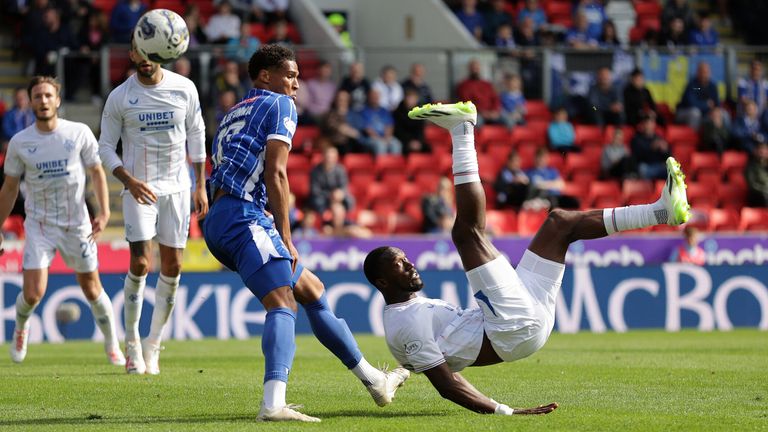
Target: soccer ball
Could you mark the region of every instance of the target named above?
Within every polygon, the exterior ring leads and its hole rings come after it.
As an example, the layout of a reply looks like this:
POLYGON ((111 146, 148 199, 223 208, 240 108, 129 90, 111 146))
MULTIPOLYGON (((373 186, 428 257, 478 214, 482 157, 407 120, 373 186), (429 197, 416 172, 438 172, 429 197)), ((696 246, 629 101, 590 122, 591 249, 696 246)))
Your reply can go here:
POLYGON ((166 9, 155 9, 147 12, 140 18, 134 30, 134 43, 139 54, 145 59, 155 63, 166 63, 174 61, 185 53, 189 45, 189 31, 183 18, 174 12, 166 9))

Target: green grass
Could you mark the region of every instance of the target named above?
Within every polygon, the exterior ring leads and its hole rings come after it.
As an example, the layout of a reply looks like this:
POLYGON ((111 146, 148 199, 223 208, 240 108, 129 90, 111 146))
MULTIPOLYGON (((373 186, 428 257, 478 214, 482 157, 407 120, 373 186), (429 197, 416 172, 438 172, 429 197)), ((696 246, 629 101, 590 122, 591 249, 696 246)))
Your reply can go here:
MULTIPOLYGON (((393 405, 378 409, 362 386, 313 337, 300 337, 287 401, 305 405, 304 412, 324 419, 320 424, 267 424, 254 422, 260 402, 263 365, 259 340, 168 342, 161 358, 162 376, 126 376, 121 369, 108 365, 98 344, 86 342, 32 345, 25 363, 16 366, 6 357, 4 344, 0 364, 0 430, 301 430, 464 431, 468 430, 605 431, 731 431, 768 430, 768 332, 742 330, 724 333, 683 332, 679 333, 643 332, 598 334, 554 335, 541 351, 530 358, 514 363, 465 370, 465 375, 479 390, 511 406, 529 406, 556 401, 561 407, 550 415, 501 417, 474 414, 440 398, 424 376, 413 376, 399 391, 393 405)), ((358 336, 359 343, 371 363, 392 361, 382 338, 358 336)))

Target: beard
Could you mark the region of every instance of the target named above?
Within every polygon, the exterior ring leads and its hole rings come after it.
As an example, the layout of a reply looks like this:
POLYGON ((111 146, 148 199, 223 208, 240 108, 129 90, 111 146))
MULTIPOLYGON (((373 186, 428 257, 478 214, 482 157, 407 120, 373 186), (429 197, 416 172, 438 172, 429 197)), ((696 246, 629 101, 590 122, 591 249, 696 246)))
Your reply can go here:
POLYGON ((148 71, 144 71, 144 68, 141 66, 144 65, 144 62, 140 63, 134 63, 137 73, 138 74, 143 77, 147 78, 151 78, 156 72, 159 66, 159 65, 151 63, 148 63, 150 67, 148 71))
POLYGON ((40 113, 39 111, 35 110, 34 113, 36 119, 40 121, 47 121, 53 119, 57 114, 57 109, 52 109, 44 113, 40 113))

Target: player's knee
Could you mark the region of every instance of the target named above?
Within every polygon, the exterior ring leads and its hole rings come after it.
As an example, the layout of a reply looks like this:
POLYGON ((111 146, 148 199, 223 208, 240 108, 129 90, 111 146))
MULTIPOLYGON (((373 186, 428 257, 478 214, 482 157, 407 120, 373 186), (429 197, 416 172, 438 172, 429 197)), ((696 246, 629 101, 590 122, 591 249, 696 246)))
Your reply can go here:
POLYGON ((130 267, 131 273, 138 276, 142 276, 148 273, 149 269, 149 258, 142 256, 134 256, 131 260, 130 267))
POLYGON ((291 288, 286 286, 275 289, 262 299, 262 304, 267 311, 277 308, 287 308, 297 312, 297 305, 291 288))
POLYGON ((164 263, 160 266, 163 268, 161 270, 162 274, 168 277, 172 277, 172 278, 176 277, 180 274, 181 270, 181 263, 177 262, 170 263, 164 263))
POLYGON ((43 294, 42 292, 34 291, 32 292, 25 292, 23 296, 25 301, 28 305, 32 306, 36 305, 41 301, 43 294))

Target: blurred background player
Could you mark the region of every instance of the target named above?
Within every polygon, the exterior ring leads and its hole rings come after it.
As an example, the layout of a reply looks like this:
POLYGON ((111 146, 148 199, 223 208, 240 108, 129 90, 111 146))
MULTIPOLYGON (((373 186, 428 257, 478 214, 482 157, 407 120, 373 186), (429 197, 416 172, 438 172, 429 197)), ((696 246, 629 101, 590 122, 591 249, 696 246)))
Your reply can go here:
POLYGON ((514 409, 490 399, 476 389, 457 372, 469 366, 482 366, 518 360, 530 356, 545 344, 554 326, 556 301, 565 269, 565 257, 569 244, 578 240, 599 238, 616 232, 661 224, 678 225, 687 221, 690 215, 680 166, 672 157, 667 160, 668 177, 661 199, 651 204, 600 210, 578 211, 553 210, 535 236, 515 269, 485 235, 486 201, 480 178, 473 134, 478 114, 471 102, 446 105, 427 105, 410 111, 411 118, 427 119, 451 132, 453 146, 452 155, 457 215, 451 234, 479 308, 464 310, 445 302, 416 295, 424 285, 417 270, 400 249, 386 246, 375 249, 365 258, 364 269, 366 277, 382 294, 386 303, 383 318, 385 335, 390 351, 400 364, 417 373, 424 373, 441 396, 475 412, 501 415, 524 414, 547 414, 558 407, 555 403, 534 408, 514 409))
POLYGON ((61 104, 60 85, 53 77, 36 76, 31 80, 28 89, 36 122, 11 138, 5 161, 5 180, 0 191, 0 227, 7 218, 19 192, 20 178, 25 175, 26 191, 25 209, 26 219, 24 224, 26 235, 23 263, 23 290, 16 299, 16 325, 10 349, 11 359, 18 364, 26 357, 29 328, 29 319, 47 289, 48 268, 58 250, 67 265, 76 272, 77 281, 90 305, 97 325, 104 335, 106 355, 112 364, 122 366, 126 361, 120 349, 115 330, 112 303, 102 287, 99 277, 95 240, 107 224, 110 214, 106 180, 99 156, 96 139, 87 125, 58 118, 58 110, 61 104), (90 175, 101 212, 90 221, 84 198, 86 178, 86 169, 90 175))
POLYGON ((700 238, 698 229, 696 227, 688 225, 682 231, 684 242, 677 248, 673 252, 670 258, 670 262, 676 262, 689 263, 702 266, 706 264, 706 252, 699 246, 700 238))
POLYGON ((401 367, 387 373, 373 367, 365 360, 345 321, 336 317, 329 307, 323 283, 314 274, 299 263, 299 255, 292 241, 289 217, 289 187, 286 168, 297 119, 295 104, 299 71, 293 51, 284 46, 269 44, 261 47, 250 59, 248 68, 254 89, 223 118, 213 143, 213 169, 209 183, 212 200, 211 211, 204 223, 205 240, 211 253, 227 267, 238 272, 246 286, 257 296, 267 312, 262 333, 262 349, 265 359, 264 392, 259 415, 259 420, 319 422, 317 418, 302 414, 286 403, 286 386, 295 351, 295 327, 297 300, 304 307, 315 335, 321 343, 338 357, 363 383, 379 407, 390 403, 396 389, 410 374, 401 367), (268 203, 272 217, 265 212, 268 203))
POLYGON ((129 56, 138 71, 110 93, 102 115, 99 152, 106 168, 124 185, 123 206, 126 239, 130 247, 130 268, 125 280, 126 371, 130 374, 159 374, 159 355, 162 332, 172 312, 179 283, 183 251, 188 237, 190 216, 190 193, 198 217, 204 217, 208 208, 205 186, 204 162, 206 157, 204 144, 205 134, 198 93, 192 81, 142 58, 132 45, 129 56), (149 336, 140 342, 139 325, 153 238, 159 243, 161 267, 155 293, 155 301, 149 336), (187 162, 188 155, 192 163, 196 182, 193 191, 187 162), (122 160, 116 152, 118 140, 122 141, 122 160))

